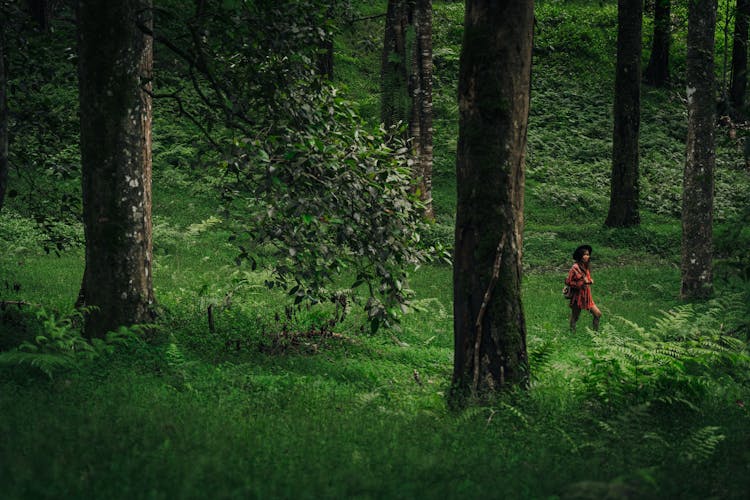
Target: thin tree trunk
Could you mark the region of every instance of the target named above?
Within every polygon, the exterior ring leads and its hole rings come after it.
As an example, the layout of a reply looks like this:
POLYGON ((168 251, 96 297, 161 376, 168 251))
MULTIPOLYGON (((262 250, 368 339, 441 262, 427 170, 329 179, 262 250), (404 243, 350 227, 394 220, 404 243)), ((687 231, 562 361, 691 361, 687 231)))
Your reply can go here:
POLYGON ((87 317, 85 329, 88 336, 99 337, 120 326, 151 321, 154 298, 152 285, 151 166, 151 132, 152 106, 150 94, 152 71, 152 38, 144 35, 138 25, 151 26, 151 0, 122 0, 103 2, 96 0, 79 0, 78 11, 79 45, 79 94, 81 114, 81 144, 84 226, 86 241, 86 264, 82 287, 86 306, 96 307, 87 317))
POLYGON ((671 0, 655 0, 654 27, 654 35, 651 53, 648 65, 644 73, 644 81, 647 83, 656 87, 662 87, 666 86, 670 79, 669 70, 669 56, 671 41, 671 0))
POLYGON ((321 53, 319 54, 318 65, 318 71, 320 75, 332 81, 334 77, 334 49, 333 38, 330 37, 321 44, 321 53))
POLYGON ((51 8, 49 0, 28 0, 28 6, 30 15, 36 22, 42 31, 49 31, 51 24, 51 8))
POLYGON ((381 119, 387 128, 402 121, 408 125, 406 137, 411 143, 414 177, 422 200, 425 204, 425 217, 433 218, 431 199, 431 183, 433 156, 432 125, 432 75, 431 0, 389 0, 388 6, 381 71, 381 119))
POLYGON ((410 96, 408 92, 409 84, 408 80, 410 72, 406 61, 409 21, 406 0, 388 0, 385 28, 384 45, 381 61, 381 121, 388 127, 395 125, 400 121, 407 122, 410 115, 410 96))
POLYGON ((526 387, 529 378, 524 314, 521 299, 521 260, 523 221, 524 166, 529 105, 533 12, 533 1, 466 0, 465 27, 459 74, 459 133, 457 155, 457 176, 458 198, 454 258, 454 364, 452 402, 459 405, 470 394, 480 395, 517 386, 526 387))
POLYGON ((641 46, 642 0, 618 0, 618 24, 617 61, 614 106, 613 154, 610 205, 605 224, 610 227, 628 227, 640 224, 639 207, 639 138, 640 116, 641 46))
POLYGON ((681 294, 684 299, 706 298, 713 293, 712 274, 712 229, 715 150, 714 146, 715 108, 714 46, 716 16, 716 0, 693 0, 689 4, 687 69, 686 74, 687 85, 688 131, 686 145, 686 161, 683 180, 681 294))
POLYGON ((9 154, 8 145, 9 141, 8 132, 7 82, 7 56, 5 46, 5 36, 7 19, 0 19, 0 211, 3 206, 8 184, 9 166, 9 154))
POLYGON ((412 117, 410 121, 410 135, 414 142, 413 147, 418 185, 421 200, 425 205, 424 213, 426 218, 435 219, 431 201, 433 153, 432 98, 432 0, 418 0, 416 4, 415 18, 416 34, 415 60, 409 91, 412 96, 412 117))
MULTIPOLYGON (((330 81, 332 81, 334 77, 334 45, 333 34, 329 32, 330 33, 326 33, 325 39, 321 42, 320 51, 318 55, 318 73, 330 81)), ((326 14, 326 19, 330 20, 334 17, 337 6, 337 2, 332 0, 328 7, 326 14)))
POLYGON ((730 89, 730 103, 733 110, 741 110, 744 105, 744 101, 747 84, 747 77, 748 49, 747 45, 748 39, 748 24, 750 20, 750 0, 737 0, 735 19, 735 25, 733 37, 732 64, 732 75, 730 89))

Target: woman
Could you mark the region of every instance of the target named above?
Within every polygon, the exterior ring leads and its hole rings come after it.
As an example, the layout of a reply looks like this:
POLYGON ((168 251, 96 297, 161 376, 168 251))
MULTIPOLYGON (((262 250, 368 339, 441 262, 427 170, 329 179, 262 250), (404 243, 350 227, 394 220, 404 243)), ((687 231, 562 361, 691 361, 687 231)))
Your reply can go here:
POLYGON ((570 327, 571 331, 575 331, 576 323, 582 310, 589 310, 593 317, 593 330, 598 330, 600 318, 602 313, 594 303, 591 292, 591 286, 593 282, 590 271, 590 260, 592 251, 592 247, 588 245, 580 245, 573 253, 573 258, 575 262, 570 270, 565 282, 571 287, 573 294, 570 300, 571 313, 570 322, 570 327))

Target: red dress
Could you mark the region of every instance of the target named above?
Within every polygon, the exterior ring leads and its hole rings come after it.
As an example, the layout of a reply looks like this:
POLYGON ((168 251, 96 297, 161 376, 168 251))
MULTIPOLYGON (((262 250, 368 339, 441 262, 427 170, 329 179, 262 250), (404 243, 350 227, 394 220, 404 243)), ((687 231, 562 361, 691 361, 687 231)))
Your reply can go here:
POLYGON ((565 282, 573 289, 573 295, 570 301, 570 308, 575 304, 579 309, 588 310, 594 306, 590 285, 585 283, 593 283, 589 269, 584 269, 576 262, 570 270, 565 282))

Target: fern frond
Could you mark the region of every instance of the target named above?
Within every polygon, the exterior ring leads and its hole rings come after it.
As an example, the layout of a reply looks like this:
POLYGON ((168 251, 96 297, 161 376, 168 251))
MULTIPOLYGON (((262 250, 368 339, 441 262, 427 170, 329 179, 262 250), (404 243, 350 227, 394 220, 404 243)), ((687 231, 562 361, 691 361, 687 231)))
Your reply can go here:
POLYGON ((562 434, 563 438, 570 446, 572 452, 579 455, 581 446, 577 444, 570 434, 560 427, 557 427, 557 430, 562 434))
POLYGON ((683 405, 687 408, 694 412, 699 413, 700 409, 694 404, 688 400, 682 397, 668 395, 656 397, 655 401, 663 404, 669 406, 683 405))
POLYGON ((529 420, 527 416, 522 412, 514 406, 502 401, 498 405, 507 411, 523 424, 524 428, 529 426, 529 420))
POLYGON ((619 434, 614 427, 609 423, 605 421, 601 420, 597 420, 596 422, 597 426, 598 427, 606 433, 612 436, 619 436, 619 434))
POLYGON ((487 412, 487 408, 482 407, 478 406, 473 406, 464 410, 458 417, 458 421, 462 423, 474 420, 477 416, 482 415, 487 412))
POLYGON ((694 431, 683 443, 683 448, 680 455, 683 460, 690 462, 704 462, 710 458, 715 452, 719 444, 725 439, 724 435, 720 433, 721 428, 716 426, 707 426, 694 431))
POLYGON ((175 342, 171 342, 167 347, 165 353, 165 358, 169 367, 173 369, 182 367, 186 361, 184 356, 182 352, 175 342))
POLYGON ((649 441, 653 442, 666 449, 672 448, 673 444, 658 433, 649 431, 643 434, 643 438, 645 441, 649 441))
POLYGON ((55 353, 35 353, 27 352, 16 349, 9 351, 0 353, 0 365, 6 366, 17 365, 27 365, 38 369, 52 379, 55 372, 61 369, 70 368, 75 365, 75 358, 70 355, 55 353))
POLYGON ((532 368, 533 366, 532 374, 537 374, 543 371, 550 363, 555 353, 552 341, 546 340, 541 344, 529 350, 529 363, 532 368))

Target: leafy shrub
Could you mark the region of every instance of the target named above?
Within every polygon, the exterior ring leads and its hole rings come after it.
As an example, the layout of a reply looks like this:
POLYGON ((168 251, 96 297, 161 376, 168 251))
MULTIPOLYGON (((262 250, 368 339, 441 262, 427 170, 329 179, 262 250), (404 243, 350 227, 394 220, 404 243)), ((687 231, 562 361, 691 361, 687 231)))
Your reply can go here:
POLYGON ((321 294, 336 275, 345 271, 356 276, 351 288, 366 287, 368 298, 365 306, 375 331, 380 324, 391 324, 397 318, 398 308, 406 305, 411 294, 407 287, 406 266, 421 262, 428 256, 420 246, 421 206, 412 189, 412 174, 407 162, 407 148, 385 130, 368 130, 362 127, 352 109, 328 87, 313 84, 302 88, 293 88, 268 104, 275 108, 265 134, 240 144, 242 160, 227 165, 227 189, 236 204, 241 199, 252 214, 244 223, 246 231, 239 240, 243 258, 255 261, 259 245, 270 243, 275 249, 274 279, 268 285, 283 287, 297 305, 304 300, 316 302, 329 299, 321 294))
POLYGON ((11 254, 21 255, 31 253, 35 253, 43 250, 47 253, 54 252, 58 253, 68 247, 80 245, 83 241, 83 226, 76 220, 57 219, 53 217, 39 217, 35 220, 24 216, 14 210, 4 207, 0 215, 0 238, 5 244, 4 250, 11 254))

